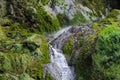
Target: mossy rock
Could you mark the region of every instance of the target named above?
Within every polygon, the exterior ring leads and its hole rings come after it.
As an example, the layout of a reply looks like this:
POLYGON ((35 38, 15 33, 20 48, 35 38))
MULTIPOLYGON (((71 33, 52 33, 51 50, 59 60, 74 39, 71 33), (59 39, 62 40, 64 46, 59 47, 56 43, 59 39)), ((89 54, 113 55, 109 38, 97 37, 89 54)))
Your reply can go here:
MULTIPOLYGON (((45 39, 42 35, 30 33, 30 35, 28 32, 29 36, 25 38, 27 39, 20 40, 22 39, 18 40, 15 41, 14 38, 10 39, 9 40, 9 37, 7 41, 2 41, 1 39, 0 44, 1 42, 0 47, 0 51, 1 53, 0 58, 1 66, 0 64, 0 69, 2 73, 11 73, 11 75, 15 74, 13 75, 19 74, 19 75, 25 72, 31 77, 33 77, 35 79, 43 79, 44 66, 43 65, 48 63, 49 61, 50 63, 49 58, 48 49, 48 45, 45 39)), ((4 77, 3 75, 2 77, 4 77)))
POLYGON ((46 12, 44 8, 43 4, 46 4, 50 1, 48 0, 46 1, 42 1, 43 3, 42 5, 41 1, 37 0, 33 1, 32 0, 26 1, 24 1, 26 0, 20 1, 11 0, 7 2, 8 7, 6 7, 12 11, 9 11, 8 9, 8 15, 9 13, 8 17, 14 21, 12 22, 16 22, 21 24, 23 26, 18 26, 21 27, 25 28, 31 32, 40 33, 50 33, 55 31, 59 29, 60 27, 60 26, 59 22, 57 18, 50 15, 46 12), (12 10, 11 8, 12 5, 12 10), (21 7, 18 7, 19 6, 21 7), (14 13, 11 13, 12 12, 14 13))
POLYGON ((28 69, 30 69, 30 66, 33 64, 31 63, 33 59, 31 59, 33 58, 25 54, 21 55, 22 54, 8 54, 0 53, 0 58, 1 64, 0 62, 1 68, 0 70, 4 73, 9 72, 18 73, 19 74, 24 72, 28 69))
POLYGON ((62 49, 64 54, 65 54, 67 61, 69 62, 71 58, 73 52, 72 52, 74 49, 74 41, 72 37, 68 39, 68 40, 64 45, 62 49))
POLYGON ((75 25, 81 25, 87 23, 88 21, 81 12, 77 11, 74 15, 74 17, 71 21, 70 19, 70 24, 75 25))
POLYGON ((116 71, 116 70, 119 66, 119 40, 120 30, 119 19, 116 19, 118 18, 114 16, 112 19, 112 17, 108 17, 104 19, 99 22, 93 24, 92 29, 95 30, 95 34, 91 37, 89 37, 86 43, 86 44, 81 51, 77 64, 75 66, 77 78, 78 80, 82 78, 82 79, 86 80, 90 79, 91 80, 98 80, 96 79, 103 80, 119 80, 119 71, 116 71), (118 75, 115 75, 116 74, 118 75))

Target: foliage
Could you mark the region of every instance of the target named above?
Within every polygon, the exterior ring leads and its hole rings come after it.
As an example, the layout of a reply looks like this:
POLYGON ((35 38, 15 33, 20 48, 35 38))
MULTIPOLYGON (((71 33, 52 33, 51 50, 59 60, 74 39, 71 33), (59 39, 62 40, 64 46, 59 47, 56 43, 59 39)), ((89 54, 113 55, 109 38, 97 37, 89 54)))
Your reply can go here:
MULTIPOLYGON (((114 16, 112 19, 112 15, 110 18, 111 13, 109 14, 107 18, 102 20, 99 22, 93 24, 92 28, 95 32, 96 31, 94 35, 93 36, 88 38, 85 42, 84 46, 80 47, 80 52, 79 57, 76 63, 75 68, 76 75, 76 79, 91 80, 119 80, 120 73, 119 69, 118 69, 120 65, 119 64, 119 58, 120 56, 119 51, 120 46, 119 42, 120 36, 119 38, 120 33, 120 29, 119 18, 114 16)), ((120 14, 116 15, 117 16, 120 14)))
POLYGON ((108 6, 106 5, 106 0, 101 0, 100 2, 99 0, 83 0, 81 1, 85 6, 89 7, 92 10, 95 15, 99 17, 102 17, 102 14, 106 15, 106 11, 105 11, 106 9, 105 8, 108 6), (96 11, 94 12, 94 11, 96 11), (101 14, 101 13, 103 13, 101 14))
POLYGON ((74 14, 74 18, 69 22, 72 24, 82 24, 87 22, 86 18, 85 18, 81 12, 77 12, 74 14))
POLYGON ((65 54, 66 57, 68 61, 70 60, 72 53, 72 52, 74 48, 74 44, 72 36, 70 39, 69 37, 69 39, 64 45, 62 49, 64 54, 65 54))
POLYGON ((48 14, 48 13, 44 11, 43 7, 40 6, 39 8, 39 6, 36 8, 37 12, 38 13, 32 14, 31 15, 31 10, 28 9, 25 14, 26 16, 26 18, 32 18, 34 15, 34 20, 33 18, 34 23, 33 21, 32 24, 28 22, 28 27, 29 25, 33 25, 33 27, 31 26, 32 28, 30 29, 34 32, 38 30, 40 33, 49 32, 47 33, 52 32, 58 30, 60 28, 59 21, 56 19, 58 18, 52 17, 49 15, 48 14))
POLYGON ((18 75, 20 76, 24 73, 28 74, 26 75, 21 77, 20 80, 22 79, 22 80, 26 79, 26 76, 28 79, 27 75, 29 76, 31 80, 31 77, 34 79, 43 79, 43 72, 44 67, 43 65, 49 62, 48 47, 48 45, 45 39, 42 35, 33 33, 30 33, 29 30, 25 29, 23 29, 19 23, 13 23, 15 24, 11 24, 7 27, 3 26, 1 26, 2 31, 1 35, 3 34, 4 35, 6 40, 1 36, 0 42, 0 73, 1 75, 0 79, 4 80, 12 78, 10 77, 14 75, 13 80, 14 78, 19 80, 18 75), (10 75, 5 75, 8 74, 10 75))
MULTIPOLYGON (((21 24, 23 26, 20 26, 30 30, 30 32, 43 33, 47 32, 50 33, 59 29, 60 27, 59 20, 58 22, 57 18, 50 15, 46 12, 44 8, 42 3, 38 0, 32 1, 34 0, 29 0, 25 1, 27 0, 19 1, 9 0, 7 3, 7 8, 11 10, 10 8, 11 8, 11 4, 13 9, 12 10, 13 11, 9 11, 8 9, 8 15, 9 13, 8 17, 13 20, 13 21, 21 24)), ((45 4, 49 1, 44 1, 44 5, 45 4)))
POLYGON ((120 75, 118 71, 113 71, 115 70, 113 69, 117 70, 115 69, 117 68, 112 69, 112 72, 109 71, 111 71, 111 67, 118 66, 119 66, 120 59, 119 61, 120 53, 119 54, 120 50, 119 48, 120 48, 119 40, 120 42, 120 36, 119 38, 120 32, 119 33, 120 29, 118 26, 118 25, 113 24, 109 26, 104 29, 98 36, 97 42, 96 44, 96 48, 97 52, 95 60, 96 63, 99 68, 103 68, 101 69, 106 71, 103 72, 109 77, 112 77, 120 79, 119 78, 117 75, 111 76, 113 74, 118 73, 118 75, 120 75), (114 72, 116 73, 113 73, 114 72))

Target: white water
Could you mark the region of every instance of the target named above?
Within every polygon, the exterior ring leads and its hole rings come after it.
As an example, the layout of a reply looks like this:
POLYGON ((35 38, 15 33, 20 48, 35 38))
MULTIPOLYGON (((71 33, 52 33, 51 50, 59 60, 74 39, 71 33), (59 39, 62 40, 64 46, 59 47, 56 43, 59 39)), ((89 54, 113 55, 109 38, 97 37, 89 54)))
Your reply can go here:
POLYGON ((56 32, 52 34, 47 35, 46 38, 47 40, 48 38, 48 43, 49 43, 55 39, 63 33, 69 30, 72 26, 68 26, 68 27, 63 28, 56 32))
POLYGON ((47 64, 45 68, 44 76, 45 78, 46 71, 56 80, 73 80, 75 79, 74 68, 73 66, 71 70, 70 67, 68 65, 65 57, 61 50, 63 45, 64 45, 64 43, 68 40, 70 36, 74 36, 74 34, 76 34, 80 32, 85 34, 84 39, 86 40, 87 37, 95 33, 94 32, 90 27, 93 25, 91 24, 88 25, 82 26, 72 26, 67 28, 63 28, 65 29, 59 31, 53 35, 51 36, 53 36, 53 40, 51 41, 50 42, 49 49, 49 53, 51 61, 51 63, 47 64))
POLYGON ((50 51, 49 55, 51 60, 51 63, 46 65, 44 75, 45 78, 46 71, 51 74, 52 77, 56 80, 74 80, 73 70, 72 72, 70 68, 68 65, 65 57, 61 50, 61 48, 66 38, 67 40, 68 38, 71 34, 69 31, 69 29, 73 28, 70 26, 69 27, 61 29, 61 30, 51 36, 53 36, 53 39, 55 39, 55 41, 53 41, 53 45, 51 42, 52 45, 49 45, 49 53, 50 51))
POLYGON ((73 26, 70 26, 63 28, 57 32, 53 34, 53 37, 56 38, 61 34, 66 31, 68 31, 68 29, 69 29, 73 26))
POLYGON ((57 73, 58 73, 60 74, 57 74, 56 78, 56 80, 74 80, 74 77, 70 68, 68 65, 65 57, 59 50, 57 52, 57 49, 56 49, 51 46, 50 47, 50 53, 51 63, 56 66, 53 67, 52 65, 53 69, 52 70, 53 74, 51 75, 55 75, 56 74, 56 71, 59 71, 57 73))

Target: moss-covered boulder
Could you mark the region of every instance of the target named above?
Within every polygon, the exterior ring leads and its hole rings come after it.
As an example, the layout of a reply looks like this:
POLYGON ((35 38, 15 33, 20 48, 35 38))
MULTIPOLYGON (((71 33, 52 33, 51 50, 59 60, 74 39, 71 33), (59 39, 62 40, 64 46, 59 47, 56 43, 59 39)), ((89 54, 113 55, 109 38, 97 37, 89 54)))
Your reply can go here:
POLYGON ((44 32, 50 33, 59 29, 60 27, 60 25, 58 19, 56 17, 49 14, 46 11, 44 7, 44 5, 48 3, 50 1, 47 1, 43 2, 45 1, 35 0, 36 1, 28 0, 30 1, 26 0, 28 1, 25 0, 21 1, 11 0, 7 0, 7 13, 6 17, 7 16, 15 22, 19 23, 23 26, 20 26, 28 29, 32 32, 41 33, 46 33, 44 32))
POLYGON ((72 55, 72 52, 74 48, 74 43, 73 45, 74 42, 72 41, 74 41, 72 37, 70 38, 69 39, 64 45, 62 49, 64 54, 65 54, 67 60, 69 63, 72 55))
MULTIPOLYGON (((119 10, 113 10, 108 16, 108 17, 98 22, 93 24, 90 28, 90 30, 88 29, 84 32, 83 30, 83 33, 81 32, 74 34, 73 38, 71 38, 65 43, 63 47, 63 51, 69 60, 69 62, 70 64, 75 66, 76 80, 99 80, 119 80, 119 74, 120 72, 118 68, 119 68, 119 53, 120 47, 119 43, 120 27, 119 10), (114 12, 116 13, 114 16, 114 12), (72 53, 72 57, 71 55, 72 53)), ((84 28, 85 30, 85 27, 84 28)))
POLYGON ((118 60, 119 54, 119 33, 120 29, 119 20, 119 14, 114 15, 110 17, 111 14, 115 11, 119 12, 119 10, 113 10, 112 13, 110 13, 106 19, 99 21, 101 22, 95 23, 91 28, 97 32, 90 38, 90 36, 88 40, 86 43, 88 43, 88 45, 86 45, 82 51, 84 53, 80 53, 78 62, 77 62, 76 67, 78 78, 76 79, 82 79, 89 80, 87 79, 94 80, 98 79, 101 80, 119 80, 119 70, 116 71, 117 68, 118 70, 119 58, 118 60), (81 76, 83 77, 78 77, 81 76), (90 44, 92 45, 89 45, 90 44), (116 74, 118 75, 115 75, 116 74))
MULTIPOLYGON (((5 80, 25 80, 27 79, 32 80, 41 79, 43 80, 44 66, 45 63, 46 65, 49 61, 48 49, 48 45, 45 39, 42 35, 34 33, 32 33, 27 29, 22 28, 20 24, 18 23, 9 23, 11 24, 9 25, 3 25, 1 22, 1 26, 2 24, 0 31, 1 29, 0 50, 0 79, 5 80)), ((6 24, 10 22, 5 21, 4 24, 6 24)), ((50 76, 46 78, 47 79, 51 78, 50 77, 50 76)))

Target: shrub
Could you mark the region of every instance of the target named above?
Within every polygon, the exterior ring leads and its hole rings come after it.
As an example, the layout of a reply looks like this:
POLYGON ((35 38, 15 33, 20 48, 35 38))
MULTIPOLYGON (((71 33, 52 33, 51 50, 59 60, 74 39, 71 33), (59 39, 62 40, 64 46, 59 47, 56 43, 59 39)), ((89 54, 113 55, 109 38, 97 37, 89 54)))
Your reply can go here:
POLYGON ((95 48, 96 48, 96 51, 97 53, 93 55, 93 59, 95 63, 96 67, 96 69, 100 71, 101 72, 103 73, 107 80, 115 79, 113 80, 118 80, 120 79, 119 75, 120 76, 119 70, 116 70, 120 65, 119 66, 120 61, 119 57, 120 59, 120 27, 118 25, 114 24, 108 26, 102 31, 101 31, 99 35, 98 36, 98 37, 95 48))

